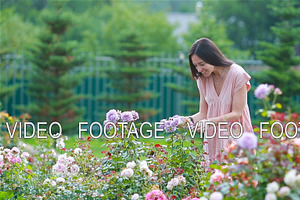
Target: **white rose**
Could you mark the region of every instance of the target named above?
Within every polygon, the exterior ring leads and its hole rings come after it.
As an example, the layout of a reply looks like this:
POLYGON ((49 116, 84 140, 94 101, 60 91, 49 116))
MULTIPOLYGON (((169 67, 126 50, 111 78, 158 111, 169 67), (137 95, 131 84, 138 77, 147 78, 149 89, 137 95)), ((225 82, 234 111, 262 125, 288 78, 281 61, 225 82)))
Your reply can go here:
POLYGON ((132 162, 128 162, 126 166, 128 167, 126 168, 132 168, 133 169, 136 165, 136 164, 133 160, 132 162))
POLYGON ((284 186, 280 188, 278 192, 278 196, 281 197, 283 197, 289 195, 291 191, 289 187, 288 186, 284 186))
POLYGON ((124 169, 121 173, 120 176, 124 177, 128 177, 129 178, 133 176, 134 172, 131 168, 126 168, 128 169, 124 169))
POLYGON ((56 179, 56 182, 59 183, 64 183, 65 181, 65 179, 61 177, 60 177, 56 179))
POLYGON ((78 148, 74 149, 74 154, 80 155, 81 153, 82 155, 82 149, 81 148, 78 148))
POLYGON ((173 186, 177 186, 179 183, 179 179, 177 178, 173 178, 172 180, 171 178, 171 183, 173 186))
POLYGON ((179 184, 183 183, 184 185, 186 182, 186 180, 184 176, 180 175, 181 176, 177 176, 178 180, 179 180, 179 184))
POLYGON ((210 196, 210 198, 208 199, 213 200, 223 200, 223 196, 221 192, 213 192, 210 196))
POLYGON ((265 195, 265 200, 277 200, 277 197, 275 193, 267 193, 266 197, 265 195))
POLYGON ((138 200, 139 198, 139 194, 135 193, 136 194, 132 195, 131 200, 138 200))
POLYGON ((173 186, 171 182, 168 182, 167 187, 168 190, 172 190, 173 188, 173 186))
POLYGON ((146 174, 148 177, 152 177, 153 173, 149 168, 146 170, 146 174))
POLYGON ((144 160, 145 161, 141 161, 140 164, 140 170, 143 171, 148 169, 148 166, 146 161, 144 160))
POLYGON ((284 178, 284 182, 289 186, 291 186, 291 187, 295 185, 296 181, 296 175, 297 171, 294 169, 291 170, 286 174, 284 178))
POLYGON ((278 191, 279 187, 278 183, 274 181, 274 182, 267 184, 267 188, 266 189, 268 193, 274 193, 278 191))
POLYGON ((54 181, 52 181, 51 184, 51 186, 54 186, 52 187, 56 186, 56 182, 54 181))

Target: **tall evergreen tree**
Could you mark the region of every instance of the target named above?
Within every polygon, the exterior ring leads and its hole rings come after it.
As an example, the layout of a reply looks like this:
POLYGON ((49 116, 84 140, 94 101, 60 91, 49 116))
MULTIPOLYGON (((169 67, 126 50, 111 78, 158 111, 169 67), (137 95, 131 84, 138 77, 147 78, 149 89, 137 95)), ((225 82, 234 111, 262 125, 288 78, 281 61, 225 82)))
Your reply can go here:
POLYGON ((133 109, 139 111, 141 120, 147 120, 152 116, 156 115, 158 111, 156 108, 137 107, 137 103, 155 98, 158 94, 153 91, 146 90, 146 87, 150 80, 149 77, 158 71, 157 68, 145 64, 146 59, 157 55, 162 52, 175 46, 175 41, 176 41, 172 35, 173 27, 167 22, 166 17, 161 14, 151 14, 144 8, 137 5, 125 4, 118 2, 117 4, 113 4, 113 11, 112 18, 109 20, 104 28, 104 35, 103 39, 105 48, 104 50, 105 54, 116 59, 116 64, 114 68, 107 68, 106 73, 111 82, 111 86, 118 92, 115 94, 103 94, 97 99, 115 104, 115 108, 125 110, 129 110, 133 109))
POLYGON ((81 96, 74 94, 74 87, 80 83, 83 77, 83 74, 73 71, 74 68, 83 64, 84 62, 83 58, 75 53, 76 41, 64 41, 64 34, 68 31, 72 24, 72 16, 63 9, 66 2, 53 1, 53 7, 45 12, 43 19, 47 28, 39 37, 40 42, 33 48, 30 58, 33 64, 33 67, 29 79, 28 88, 27 92, 34 100, 28 107, 28 112, 32 115, 32 119, 36 122, 39 121, 44 121, 50 123, 55 121, 60 123, 64 133, 71 133, 71 131, 75 131, 79 120, 83 114, 83 110, 79 109, 76 105, 81 96))
POLYGON ((269 7, 272 11, 272 13, 280 19, 275 26, 271 27, 272 32, 276 36, 277 40, 275 43, 261 42, 261 44, 264 49, 263 51, 258 52, 258 56, 264 63, 271 68, 260 73, 255 76, 258 82, 273 84, 277 87, 281 88, 284 94, 280 100, 283 104, 293 105, 292 101, 292 97, 300 94, 300 72, 292 68, 296 65, 300 63, 300 57, 295 56, 295 47, 300 41, 300 2, 293 0, 273 0, 269 7))

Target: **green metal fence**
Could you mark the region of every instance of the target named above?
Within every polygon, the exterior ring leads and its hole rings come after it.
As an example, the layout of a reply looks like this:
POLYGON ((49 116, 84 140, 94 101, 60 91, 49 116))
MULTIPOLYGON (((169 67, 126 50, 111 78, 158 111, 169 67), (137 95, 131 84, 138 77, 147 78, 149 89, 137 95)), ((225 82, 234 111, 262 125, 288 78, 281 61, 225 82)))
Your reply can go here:
MULTIPOLYGON (((152 58, 145 61, 145 65, 149 65, 157 67, 161 69, 160 73, 150 77, 150 84, 148 84, 146 89, 154 91, 160 94, 158 98, 139 103, 136 105, 151 108, 155 108, 161 111, 149 120, 153 122, 178 114, 181 115, 187 114, 187 108, 180 103, 184 100, 187 100, 187 97, 168 88, 164 85, 169 82, 180 84, 185 78, 179 75, 174 74, 171 69, 165 67, 168 65, 179 65, 180 61, 180 58, 163 57, 158 58, 152 58)), ((82 80, 82 84, 76 88, 77 93, 89 95, 89 98, 79 101, 79 106, 85 108, 85 112, 84 119, 87 121, 104 121, 104 114, 109 110, 102 110, 103 107, 114 109, 114 105, 104 102, 98 102, 95 98, 103 92, 112 93, 116 91, 109 87, 109 81, 102 72, 103 68, 112 67, 115 63, 113 58, 97 56, 96 58, 89 61, 87 65, 76 68, 75 73, 78 71, 83 71, 88 72, 89 76, 82 80)), ((33 100, 26 93, 26 85, 27 81, 26 77, 30 72, 31 67, 22 55, 12 55, 5 55, 0 61, 1 65, 0 72, 0 78, 6 85, 19 84, 19 88, 15 92, 9 100, 2 102, 2 109, 6 110, 10 115, 17 116, 21 114, 16 107, 19 105, 26 105, 33 100)), ((251 74, 259 72, 266 67, 260 61, 254 60, 236 60, 236 62, 245 68, 245 70, 251 74)), ((248 95, 248 102, 252 119, 256 119, 255 112, 258 108, 255 102, 253 91, 250 91, 248 95)), ((182 67, 188 67, 187 61, 182 63, 182 67)), ((255 81, 251 80, 252 86, 256 86, 255 81)), ((300 102, 300 98, 296 97, 298 102, 300 102)), ((198 98, 194 101, 199 102, 198 98)))

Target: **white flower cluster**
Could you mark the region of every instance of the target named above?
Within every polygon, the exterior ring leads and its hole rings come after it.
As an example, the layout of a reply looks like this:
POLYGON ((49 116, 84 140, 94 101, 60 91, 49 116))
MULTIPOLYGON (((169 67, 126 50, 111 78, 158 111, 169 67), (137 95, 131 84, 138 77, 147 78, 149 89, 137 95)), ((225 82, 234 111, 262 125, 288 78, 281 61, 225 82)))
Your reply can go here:
POLYGON ((291 192, 291 188, 299 189, 300 187, 300 174, 297 175, 297 171, 294 169, 292 169, 286 174, 284 178, 284 182, 287 186, 280 187, 278 183, 274 181, 274 182, 268 184, 266 189, 267 191, 267 193, 265 197, 265 200, 277 200, 277 196, 278 194, 278 197, 284 197, 290 194, 291 192), (277 195, 275 194, 277 193, 277 195))
POLYGON ((144 161, 141 161, 140 164, 140 170, 145 174, 147 175, 145 176, 152 177, 153 173, 148 167, 147 163, 144 159, 144 161))
POLYGON ((133 169, 136 165, 136 164, 133 160, 132 162, 128 162, 126 166, 127 166, 127 168, 123 170, 122 171, 120 175, 122 177, 128 177, 128 178, 132 177, 134 173, 133 169))
POLYGON ((168 182, 167 187, 168 190, 172 190, 175 186, 180 185, 180 184, 185 185, 186 181, 185 177, 181 175, 178 176, 172 179, 168 182))

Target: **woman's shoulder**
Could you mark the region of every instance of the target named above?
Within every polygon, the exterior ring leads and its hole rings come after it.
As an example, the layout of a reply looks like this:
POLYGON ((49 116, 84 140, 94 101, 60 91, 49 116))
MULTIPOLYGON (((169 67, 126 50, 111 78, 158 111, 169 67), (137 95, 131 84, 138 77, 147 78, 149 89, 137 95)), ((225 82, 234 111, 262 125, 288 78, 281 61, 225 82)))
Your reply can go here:
POLYGON ((243 74, 246 73, 248 74, 243 67, 235 63, 234 62, 231 66, 232 70, 231 70, 234 75, 238 76, 243 74))

